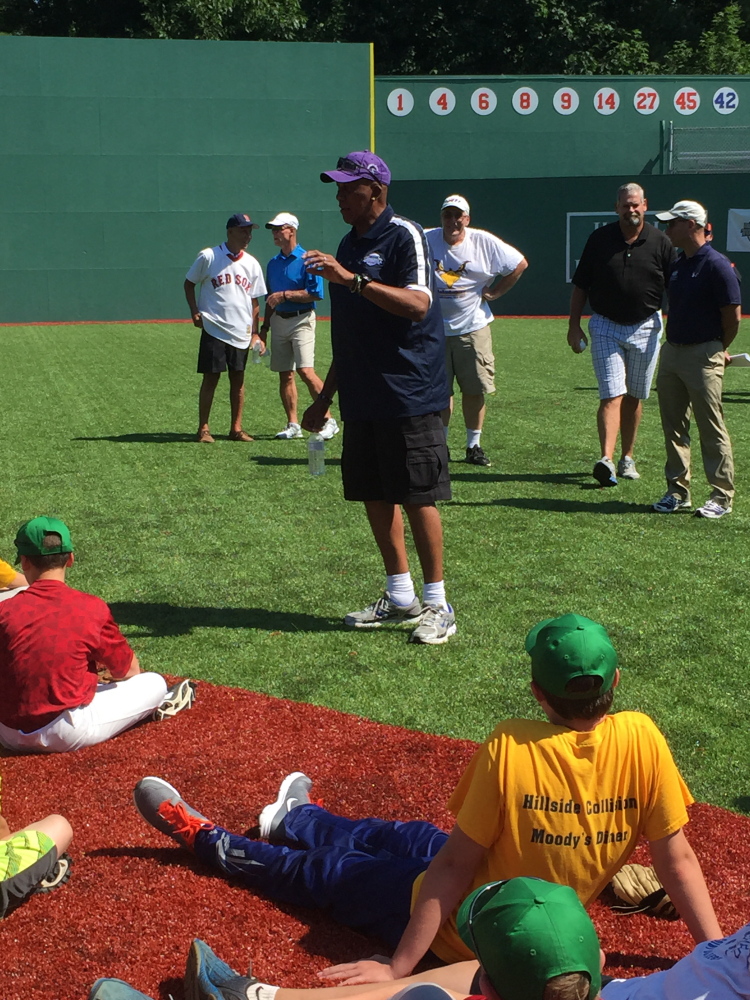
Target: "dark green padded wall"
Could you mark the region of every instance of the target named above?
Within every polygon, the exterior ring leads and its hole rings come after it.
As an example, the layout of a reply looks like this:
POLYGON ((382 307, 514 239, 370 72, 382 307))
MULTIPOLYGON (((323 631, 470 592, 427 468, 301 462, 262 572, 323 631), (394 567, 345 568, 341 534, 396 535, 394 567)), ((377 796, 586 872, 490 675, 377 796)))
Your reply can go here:
MULTIPOLYGON (((612 211, 618 185, 633 178, 625 175, 607 177, 528 179, 475 179, 459 178, 425 181, 394 181, 391 191, 393 205, 401 213, 418 221, 425 227, 439 225, 440 205, 447 194, 457 192, 466 195, 472 209, 472 225, 490 230, 521 250, 529 259, 529 268, 514 289, 492 305, 496 312, 512 315, 555 315, 567 313, 571 286, 567 283, 568 213, 593 213, 570 218, 570 262, 573 267, 588 234, 597 222, 613 221, 612 211)), ((683 198, 696 199, 706 206, 715 228, 715 247, 724 252, 726 239, 727 209, 750 207, 750 188, 745 175, 708 176, 707 175, 641 177, 651 210, 663 210, 683 198)), ((750 281, 750 253, 729 253, 730 257, 750 281)))
MULTIPOLYGON (((246 211, 263 224, 279 210, 290 210, 301 218, 300 242, 335 249, 343 229, 331 187, 321 184, 318 175, 347 150, 368 147, 370 132, 369 45, 156 41, 62 38, 0 37, 0 219, 0 322, 173 318, 187 315, 181 288, 186 270, 201 247, 222 241, 227 217, 235 211, 246 211)), ((251 249, 263 264, 276 251, 267 230, 257 230, 251 249)))
POLYGON ((669 121, 678 129, 718 129, 722 134, 710 135, 710 142, 726 148, 728 130, 736 129, 737 143, 749 161, 747 128, 750 124, 750 79, 743 77, 377 77, 376 85, 378 150, 399 179, 522 177, 606 176, 666 173, 669 168, 667 142, 669 121), (521 108, 523 92, 536 95, 535 110, 521 108), (635 100, 640 90, 659 96, 653 111, 648 105, 656 99, 635 100), (731 108, 716 94, 722 90, 736 93, 731 108), (566 109, 558 97, 559 113, 555 108, 555 94, 569 92, 566 109), (408 114, 398 114, 398 91, 403 91, 401 112, 414 105, 408 114), (488 106, 490 94, 496 106, 479 107, 482 93, 488 106), (596 107, 598 91, 605 91, 601 100, 603 115, 596 107), (675 97, 682 92, 681 111, 675 105, 675 97), (578 103, 572 113, 560 113, 573 107, 573 94, 578 103))

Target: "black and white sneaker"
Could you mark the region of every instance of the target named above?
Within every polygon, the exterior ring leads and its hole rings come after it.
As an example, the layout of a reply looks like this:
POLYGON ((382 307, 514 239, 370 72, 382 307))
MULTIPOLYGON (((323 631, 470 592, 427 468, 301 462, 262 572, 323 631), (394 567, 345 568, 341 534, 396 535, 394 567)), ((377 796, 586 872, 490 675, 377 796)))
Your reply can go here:
POLYGON ((35 893, 48 893, 53 891, 60 886, 67 882, 71 874, 71 867, 73 863, 71 856, 66 851, 58 859, 54 869, 51 874, 41 881, 34 890, 35 893))
POLYGON ((196 683, 190 680, 184 679, 168 689, 164 701, 154 711, 152 717, 154 721, 161 721, 177 714, 182 710, 191 708, 195 700, 196 694, 196 683))
POLYGON ((491 466, 491 462, 479 445, 475 445, 472 447, 466 447, 465 462, 469 464, 485 467, 491 466))
POLYGON ((264 807, 259 816, 259 824, 260 836, 265 839, 272 840, 277 832, 287 814, 296 807, 311 803, 309 793, 312 786, 312 780, 302 772, 292 772, 281 783, 276 800, 264 807))

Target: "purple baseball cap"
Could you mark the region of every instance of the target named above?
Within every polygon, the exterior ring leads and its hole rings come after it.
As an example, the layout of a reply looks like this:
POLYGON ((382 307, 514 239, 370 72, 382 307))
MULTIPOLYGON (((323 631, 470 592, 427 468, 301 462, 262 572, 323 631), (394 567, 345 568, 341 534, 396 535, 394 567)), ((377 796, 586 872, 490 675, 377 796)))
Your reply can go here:
POLYGON ((391 173, 386 163, 372 152, 366 150, 351 152, 343 157, 339 158, 336 169, 320 173, 320 180, 326 183, 334 182, 341 183, 346 183, 359 179, 376 180, 385 186, 391 185, 391 173))
POLYGON ((254 229, 259 228, 257 224, 253 223, 249 215, 242 213, 236 213, 227 220, 226 229, 237 227, 245 228, 249 227, 254 229))

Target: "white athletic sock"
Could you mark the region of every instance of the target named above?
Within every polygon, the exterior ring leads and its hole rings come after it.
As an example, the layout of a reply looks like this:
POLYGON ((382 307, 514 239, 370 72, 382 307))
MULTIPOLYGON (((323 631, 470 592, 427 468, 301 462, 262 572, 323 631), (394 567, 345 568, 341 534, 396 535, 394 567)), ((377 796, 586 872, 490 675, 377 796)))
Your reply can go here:
POLYGON ((467 443, 467 448, 472 448, 480 445, 481 430, 473 430, 468 428, 466 429, 467 443))
POLYGON ((247 988, 248 1000, 273 1000, 280 987, 262 983, 259 983, 247 988))
POLYGON ((424 583, 423 588, 423 603, 426 605, 439 606, 444 608, 448 607, 446 599, 444 581, 440 581, 431 583, 424 583))
POLYGON ((443 427, 446 443, 447 443, 449 435, 449 425, 443 425, 443 427))
POLYGON ((391 598, 395 604, 404 607, 408 607, 414 600, 416 595, 414 585, 409 571, 405 573, 386 576, 386 588, 391 598))

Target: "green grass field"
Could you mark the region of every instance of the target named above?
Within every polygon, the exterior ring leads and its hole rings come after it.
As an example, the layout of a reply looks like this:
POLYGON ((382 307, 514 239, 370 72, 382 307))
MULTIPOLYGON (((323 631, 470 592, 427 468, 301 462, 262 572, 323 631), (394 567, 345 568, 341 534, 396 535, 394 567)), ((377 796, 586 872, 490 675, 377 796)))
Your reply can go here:
MULTIPOLYGON (((483 445, 494 463, 488 470, 452 463, 454 500, 443 505, 448 595, 457 612, 459 633, 444 647, 409 646, 401 629, 354 634, 341 626, 342 615, 372 601, 383 586, 382 568, 361 507, 342 500, 338 464, 340 437, 329 444, 327 475, 314 479, 307 474, 305 441, 273 441, 284 422, 275 376, 264 366, 248 366, 245 428, 257 438, 250 446, 219 439, 213 447, 193 442, 197 421, 196 332, 186 324, 98 325, 0 328, 6 417, 0 451, 3 485, 0 555, 9 560, 17 523, 45 512, 64 518, 72 528, 78 559, 68 581, 106 598, 145 666, 332 707, 407 727, 480 740, 500 717, 537 714, 529 692, 524 635, 537 620, 573 610, 604 622, 613 638, 625 672, 615 707, 644 710, 663 728, 696 798, 750 813, 748 714, 748 540, 750 533, 749 429, 750 371, 729 369, 725 380, 726 413, 739 473, 737 506, 722 522, 651 514, 647 506, 663 494, 663 452, 656 397, 647 400, 637 454, 642 480, 601 491, 589 475, 597 453, 595 418, 597 396, 589 354, 577 358, 566 348, 562 321, 515 319, 495 323, 498 393, 490 400, 483 445)), ((222 436, 229 426, 226 379, 220 380, 211 427, 222 436)), ((693 498, 700 503, 708 496, 696 441, 693 498)), ((327 324, 319 324, 318 371, 324 372, 329 358, 327 324)), ((456 424, 450 441, 455 459, 463 457, 463 429, 456 424)), ((736 350, 748 347, 742 333, 736 350)))

